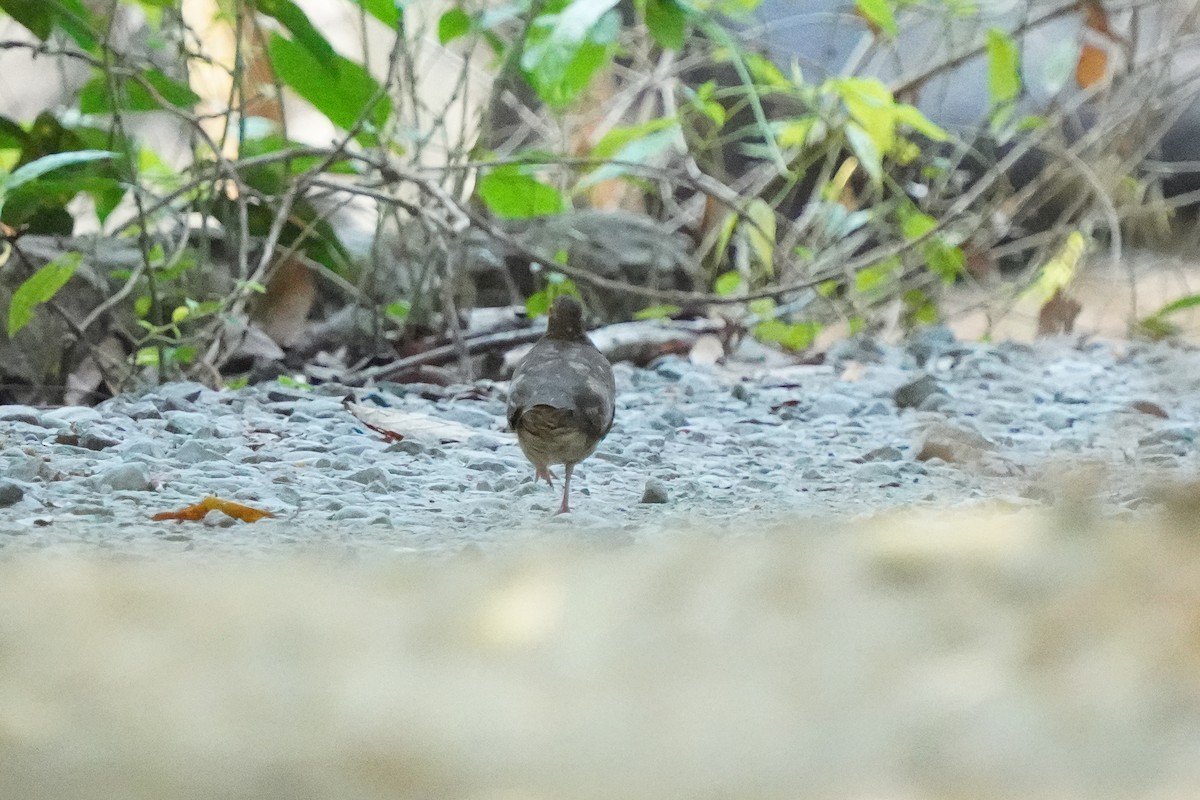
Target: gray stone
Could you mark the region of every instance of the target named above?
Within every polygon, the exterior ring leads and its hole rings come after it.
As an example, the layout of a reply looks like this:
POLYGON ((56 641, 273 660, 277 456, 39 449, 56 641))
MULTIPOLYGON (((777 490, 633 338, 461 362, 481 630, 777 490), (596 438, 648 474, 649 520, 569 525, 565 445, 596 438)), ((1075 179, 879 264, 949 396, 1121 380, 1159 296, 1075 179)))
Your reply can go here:
POLYGON ((493 415, 471 408, 452 405, 446 405, 438 408, 438 416, 467 426, 485 431, 496 429, 497 421, 493 415))
POLYGON ((223 455, 211 447, 196 440, 188 440, 173 453, 173 459, 184 464, 195 464, 213 461, 224 460, 223 455))
POLYGON ((0 422, 18 422, 41 427, 46 427, 38 410, 29 406, 21 405, 4 405, 0 407, 0 422))
POLYGON ((145 465, 137 463, 125 463, 110 467, 99 474, 95 479, 98 486, 118 491, 148 491, 151 487, 149 474, 145 465))
POLYGON ((752 394, 747 384, 743 382, 739 382, 731 387, 730 392, 731 396, 738 400, 749 402, 752 394))
POLYGON ((1161 430, 1140 438, 1138 444, 1144 446, 1156 444, 1181 443, 1190 444, 1196 440, 1197 431, 1190 427, 1174 427, 1161 430))
POLYGON ((392 453, 402 453, 415 456, 423 454, 428 452, 430 448, 423 442, 417 439, 407 438, 399 442, 393 444, 388 447, 385 452, 392 453))
POLYGON ((950 329, 943 325, 933 325, 920 328, 912 333, 905 347, 906 351, 913 357, 918 366, 922 367, 929 361, 954 348, 957 343, 956 337, 950 329))
POLYGON ((97 451, 103 450, 120 444, 120 440, 92 430, 87 430, 79 436, 79 446, 90 450, 97 451))
POLYGON ((466 467, 473 470, 502 474, 508 472, 513 466, 493 459, 477 458, 467 462, 466 467))
POLYGON ((1075 417, 1063 409, 1055 407, 1049 407, 1043 409, 1038 416, 1041 423, 1051 430, 1057 431, 1065 429, 1069 427, 1073 424, 1075 417))
POLYGON ((123 455, 142 455, 157 458, 161 456, 161 447, 155 442, 148 439, 128 439, 118 444, 115 449, 123 455))
POLYGON ((167 422, 165 430, 170 433, 207 438, 211 437, 213 429, 210 418, 207 414, 197 412, 181 410, 166 410, 163 415, 167 422))
POLYGON ((688 418, 680 411, 676 408, 667 408, 649 422, 650 427, 659 430, 673 429, 686 426, 688 423, 688 418))
POLYGON ((884 461, 899 461, 903 459, 903 454, 901 450, 896 447, 890 446, 884 446, 870 451, 862 456, 863 461, 867 462, 884 461))
POLYGON ((660 376, 669 380, 674 381, 678 380, 690 370, 690 365, 678 356, 663 356, 650 366, 660 376))
POLYGON ((808 416, 812 418, 827 416, 850 416, 856 411, 859 405, 857 400, 844 394, 826 393, 816 398, 812 405, 808 410, 808 416))
POLYGON ((385 487, 388 485, 390 477, 386 471, 378 466, 371 466, 364 469, 359 470, 348 476, 349 480, 362 484, 380 483, 385 487))
POLYGON ((11 506, 23 499, 24 493, 23 487, 14 481, 6 480, 0 480, 0 508, 11 506))
POLYGON ((919 405, 917 410, 928 412, 938 411, 951 402, 951 398, 947 395, 939 392, 935 392, 924 398, 919 405))
POLYGON ((898 408, 918 408, 930 395, 944 392, 936 379, 930 375, 926 375, 903 385, 894 392, 893 399, 898 408))
POLYGON ((104 423, 104 417, 95 408, 84 406, 64 406, 47 410, 41 414, 44 420, 65 425, 84 423, 104 423))
POLYGON ((154 403, 143 400, 131 404, 123 411, 127 416, 136 421, 152 419, 162 419, 162 413, 154 403))
POLYGON ((9 478, 17 481, 32 482, 42 474, 45 462, 39 457, 18 452, 7 458, 3 468, 3 474, 9 478))
POLYGON ((646 481, 642 497, 639 502, 645 504, 660 504, 667 503, 669 498, 666 486, 659 480, 655 478, 651 478, 646 481))
POLYGON ((871 482, 884 482, 897 480, 899 471, 897 465, 886 463, 869 463, 860 467, 857 472, 857 478, 864 481, 871 482))

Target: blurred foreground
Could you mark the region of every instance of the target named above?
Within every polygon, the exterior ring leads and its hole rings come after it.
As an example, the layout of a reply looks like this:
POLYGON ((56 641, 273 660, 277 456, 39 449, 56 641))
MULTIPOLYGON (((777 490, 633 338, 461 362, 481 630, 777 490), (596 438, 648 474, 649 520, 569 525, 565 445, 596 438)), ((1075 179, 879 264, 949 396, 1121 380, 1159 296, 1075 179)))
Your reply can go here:
POLYGON ((186 798, 758 798, 1193 798, 1200 778, 1200 544, 1188 510, 1112 522, 1075 508, 1051 513, 1000 509, 935 515, 901 514, 834 526, 782 520, 738 535, 691 532, 631 546, 568 546, 539 539, 482 556, 341 563, 228 560, 209 564, 22 557, 0 563, 0 798, 178 800, 186 798))

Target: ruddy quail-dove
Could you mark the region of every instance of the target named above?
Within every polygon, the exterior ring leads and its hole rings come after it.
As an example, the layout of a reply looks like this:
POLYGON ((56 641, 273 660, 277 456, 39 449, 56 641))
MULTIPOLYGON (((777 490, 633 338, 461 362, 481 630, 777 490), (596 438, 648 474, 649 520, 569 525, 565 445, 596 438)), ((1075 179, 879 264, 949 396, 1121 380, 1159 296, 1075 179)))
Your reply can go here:
POLYGON ((581 304, 570 295, 556 298, 549 312, 547 331, 516 367, 510 386, 507 413, 508 424, 516 432, 521 449, 535 467, 535 477, 553 485, 549 465, 565 465, 565 482, 560 513, 568 512, 571 477, 575 465, 592 454, 613 424, 616 389, 612 368, 605 356, 594 346, 585 333, 581 304))

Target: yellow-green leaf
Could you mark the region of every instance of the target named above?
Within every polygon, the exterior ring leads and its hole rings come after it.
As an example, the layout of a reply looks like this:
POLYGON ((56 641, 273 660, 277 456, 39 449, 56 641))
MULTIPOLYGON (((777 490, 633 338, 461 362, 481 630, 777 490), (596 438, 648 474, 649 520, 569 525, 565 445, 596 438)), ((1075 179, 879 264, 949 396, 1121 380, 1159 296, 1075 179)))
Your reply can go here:
POLYGON ((73 275, 82 259, 78 252, 69 252, 61 255, 42 267, 22 283, 13 294, 10 301, 7 318, 7 332, 10 339, 31 321, 34 309, 39 305, 51 300, 73 275))
POLYGON ((1020 93, 1021 83, 1019 68, 1019 52, 1016 44, 1006 32, 997 28, 990 28, 987 33, 988 77, 989 94, 992 105, 998 108, 1010 105, 1020 93))
POLYGON ((860 14, 890 37, 895 37, 898 32, 896 20, 889 0, 855 0, 855 4, 860 14))

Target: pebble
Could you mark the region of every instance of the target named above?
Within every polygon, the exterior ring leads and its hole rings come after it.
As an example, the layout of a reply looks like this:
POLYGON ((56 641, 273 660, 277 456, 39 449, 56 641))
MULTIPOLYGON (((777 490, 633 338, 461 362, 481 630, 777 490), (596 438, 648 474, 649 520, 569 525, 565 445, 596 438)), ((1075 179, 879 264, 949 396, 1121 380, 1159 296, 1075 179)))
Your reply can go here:
MULTIPOLYGON (((979 497, 1013 497, 1038 481, 1042 466, 1067 458, 1109 465, 1126 495, 1144 481, 1147 466, 1185 477, 1196 467, 1200 414, 1194 395, 1200 376, 1200 354, 1159 343, 1128 351, 959 343, 933 333, 916 349, 883 345, 863 336, 835 353, 844 362, 871 364, 849 378, 837 367, 740 365, 737 372, 665 356, 648 369, 617 364, 618 408, 615 428, 572 478, 572 514, 553 522, 564 531, 593 525, 626 536, 684 511, 650 507, 686 498, 687 517, 727 526, 751 513, 862 514, 933 499, 948 506, 979 497)), ((217 393, 189 383, 109 400, 95 409, 38 409, 28 405, 0 406, 0 487, 30 505, 35 499, 45 523, 21 537, 0 537, 0 550, 63 541, 97 542, 101 530, 122 532, 104 541, 134 551, 164 541, 149 522, 150 510, 180 508, 210 494, 287 512, 301 525, 356 520, 353 526, 329 526, 321 535, 347 536, 348 546, 414 547, 421 551, 494 541, 551 518, 563 490, 561 466, 553 489, 531 479, 532 469, 504 425, 503 387, 483 382, 464 400, 464 387, 382 387, 372 393, 388 405, 472 426, 481 432, 460 444, 415 436, 389 444, 342 409, 343 386, 304 392, 272 384, 217 393), (81 533, 64 534, 54 521, 68 517, 81 533)), ((285 547, 283 536, 249 537, 243 524, 221 525, 179 525, 199 552, 285 547)))
POLYGON ((9 507, 21 501, 24 496, 24 490, 22 486, 15 482, 10 480, 0 480, 0 507, 9 507))
POLYGON ((646 481, 642 496, 639 502, 645 504, 663 504, 668 502, 668 492, 665 485, 659 479, 651 478, 646 481))
POLYGON ((897 407, 902 409, 920 407, 923 402, 932 395, 944 392, 937 380, 932 375, 926 375, 900 386, 894 393, 893 399, 897 407))
POLYGON ((145 491, 151 488, 150 477, 145 466, 138 463, 125 463, 116 465, 105 470, 97 476, 96 481, 99 486, 118 491, 145 491))
POLYGON ((0 422, 18 422, 44 428, 40 413, 35 409, 31 407, 22 405, 6 405, 0 407, 0 422))

